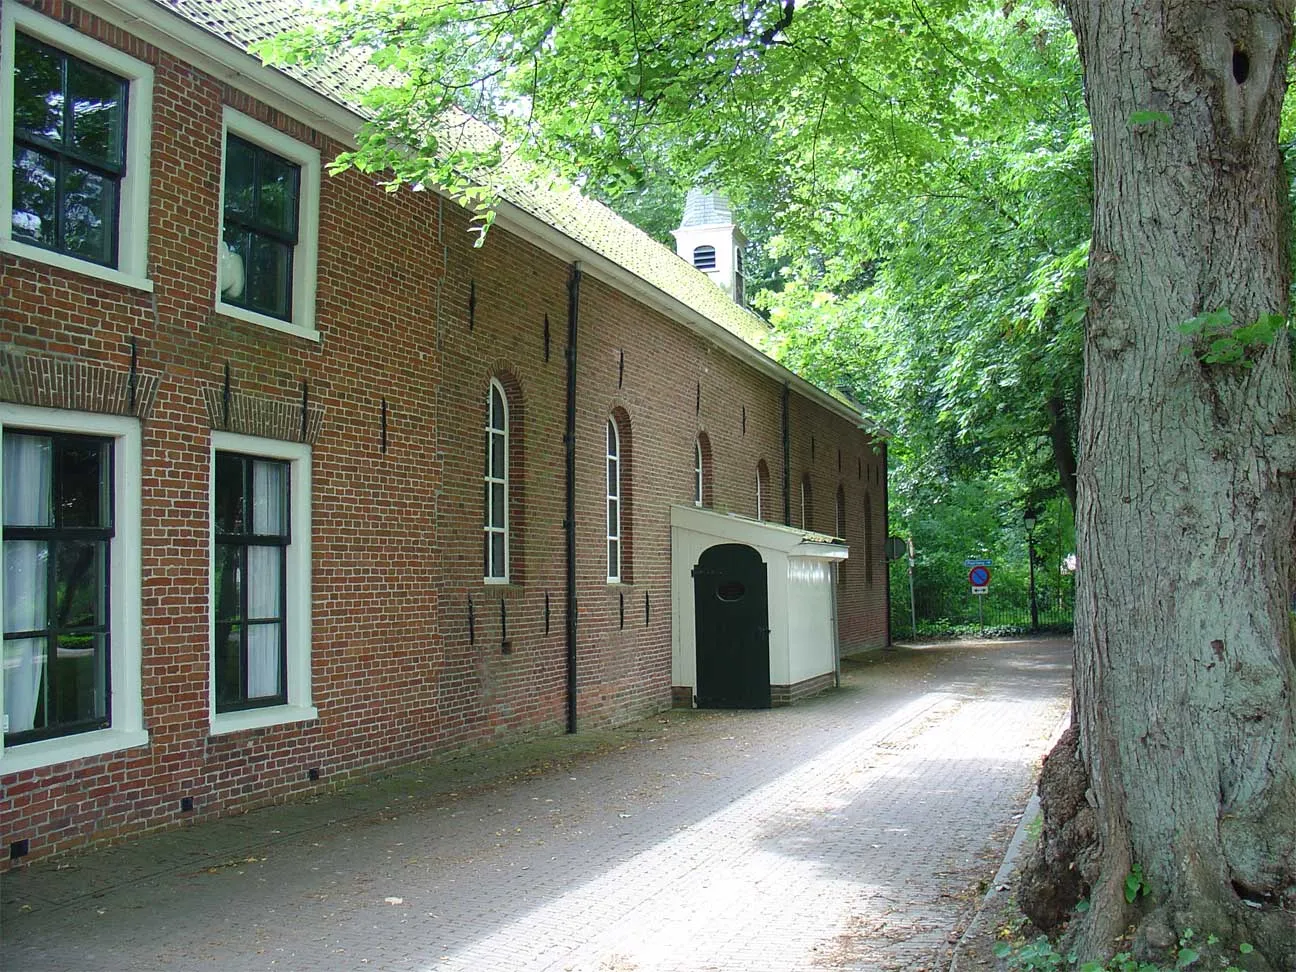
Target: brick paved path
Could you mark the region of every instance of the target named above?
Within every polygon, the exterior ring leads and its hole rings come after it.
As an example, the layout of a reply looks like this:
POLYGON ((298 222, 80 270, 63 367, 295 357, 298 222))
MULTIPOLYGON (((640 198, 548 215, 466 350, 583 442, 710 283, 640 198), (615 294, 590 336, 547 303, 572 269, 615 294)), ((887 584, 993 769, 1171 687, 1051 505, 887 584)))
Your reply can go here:
POLYGON ((1061 640, 952 645, 881 653, 847 664, 842 689, 793 708, 760 712, 672 712, 583 740, 551 740, 446 765, 416 768, 321 799, 197 826, 31 867, 3 879, 0 967, 8 969, 375 969, 471 972, 788 972, 806 970, 930 970, 947 967, 951 946, 996 863, 1069 698, 1069 644, 1061 640))

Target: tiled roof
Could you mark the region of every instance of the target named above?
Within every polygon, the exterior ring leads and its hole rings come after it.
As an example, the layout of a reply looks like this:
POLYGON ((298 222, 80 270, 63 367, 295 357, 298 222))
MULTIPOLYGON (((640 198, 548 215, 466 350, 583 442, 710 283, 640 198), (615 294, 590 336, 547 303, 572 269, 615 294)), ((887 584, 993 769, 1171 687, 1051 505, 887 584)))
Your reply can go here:
MULTIPOLYGON (((505 165, 497 188, 505 200, 624 269, 733 334, 767 356, 771 329, 762 318, 733 302, 710 278, 605 206, 581 194, 577 189, 533 179, 529 170, 519 163, 505 165)), ((256 42, 271 38, 301 22, 301 6, 278 0, 152 0, 157 4, 246 52, 256 42)), ((379 77, 377 70, 353 52, 342 52, 323 66, 284 68, 284 73, 362 117, 366 114, 355 93, 379 77)), ((460 130, 471 138, 480 124, 464 119, 460 130)), ((842 401, 857 412, 856 405, 842 401)), ((841 395, 828 391, 841 402, 841 395)))

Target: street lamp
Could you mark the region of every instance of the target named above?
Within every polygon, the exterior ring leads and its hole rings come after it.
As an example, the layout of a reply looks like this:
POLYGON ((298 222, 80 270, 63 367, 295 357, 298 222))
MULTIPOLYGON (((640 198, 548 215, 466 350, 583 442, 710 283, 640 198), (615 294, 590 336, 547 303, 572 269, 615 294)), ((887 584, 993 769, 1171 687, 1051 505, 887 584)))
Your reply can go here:
POLYGON ((1029 590, 1031 625, 1032 632, 1038 631, 1039 623, 1035 576, 1035 557, 1033 537, 1033 533, 1037 520, 1035 512, 1029 508, 1024 512, 1023 521, 1027 533, 1029 572, 1029 590))

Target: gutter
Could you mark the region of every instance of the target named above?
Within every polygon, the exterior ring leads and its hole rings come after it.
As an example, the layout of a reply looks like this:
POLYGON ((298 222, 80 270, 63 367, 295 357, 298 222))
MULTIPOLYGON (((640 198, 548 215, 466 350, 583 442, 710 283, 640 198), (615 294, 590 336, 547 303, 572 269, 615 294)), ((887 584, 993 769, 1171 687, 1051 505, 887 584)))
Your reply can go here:
POLYGON ((567 733, 577 733, 578 693, 577 648, 577 563, 576 510, 576 437, 577 347, 580 287, 582 276, 581 263, 573 262, 570 268, 568 284, 568 307, 566 421, 564 439, 565 465, 565 517, 564 522, 566 581, 566 620, 565 624, 567 675, 567 733))

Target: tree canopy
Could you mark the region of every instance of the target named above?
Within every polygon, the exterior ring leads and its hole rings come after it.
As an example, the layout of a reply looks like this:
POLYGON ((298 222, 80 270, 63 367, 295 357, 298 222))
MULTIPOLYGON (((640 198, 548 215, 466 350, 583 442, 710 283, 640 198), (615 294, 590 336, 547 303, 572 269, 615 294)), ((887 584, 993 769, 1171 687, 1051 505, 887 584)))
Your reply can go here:
POLYGON ((719 4, 701 0, 654 4, 623 0, 366 0, 338 5, 319 25, 275 41, 266 52, 289 62, 343 49, 361 51, 390 84, 372 83, 356 93, 374 117, 355 151, 339 160, 405 182, 439 184, 489 208, 489 173, 503 153, 518 153, 563 173, 661 238, 687 185, 723 189, 742 213, 748 235, 763 244, 750 264, 772 275, 754 299, 784 337, 785 362, 823 385, 848 389, 894 434, 905 478, 930 483, 1016 468, 1024 506, 1061 492, 1074 502, 1074 430, 1079 398, 1080 330, 1090 213, 1089 135, 1073 38, 1054 3, 868 0, 798 6, 790 0, 719 4), (457 110, 488 122, 501 136, 488 145, 445 120, 457 110))

